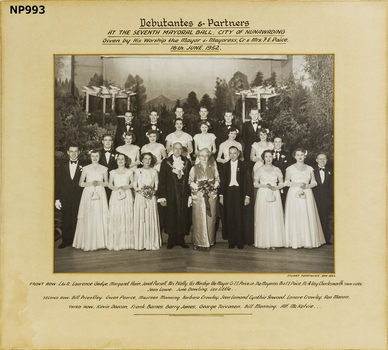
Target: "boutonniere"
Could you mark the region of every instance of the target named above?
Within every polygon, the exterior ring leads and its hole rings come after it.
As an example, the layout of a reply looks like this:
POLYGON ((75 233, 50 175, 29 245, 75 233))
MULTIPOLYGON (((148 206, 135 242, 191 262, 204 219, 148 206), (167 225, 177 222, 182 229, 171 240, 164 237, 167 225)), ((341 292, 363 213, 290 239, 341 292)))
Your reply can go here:
POLYGON ((281 158, 285 158, 285 154, 284 156, 282 153, 281 158))
POLYGON ((331 173, 332 172, 328 171, 328 175, 331 175, 331 173))
POLYGON ((117 152, 115 155, 111 154, 111 158, 112 157, 114 156, 115 160, 116 160, 118 156, 117 152))
POLYGON ((80 165, 78 167, 80 172, 82 172, 83 167, 80 165))

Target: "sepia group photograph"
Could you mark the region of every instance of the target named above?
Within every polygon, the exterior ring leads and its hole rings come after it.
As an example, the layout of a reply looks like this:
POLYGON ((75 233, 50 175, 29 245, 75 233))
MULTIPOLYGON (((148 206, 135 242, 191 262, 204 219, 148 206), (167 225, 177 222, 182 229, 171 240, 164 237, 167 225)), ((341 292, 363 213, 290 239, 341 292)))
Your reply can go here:
POLYGON ((334 273, 334 55, 286 55, 54 55, 55 174, 54 252, 53 273, 334 273))

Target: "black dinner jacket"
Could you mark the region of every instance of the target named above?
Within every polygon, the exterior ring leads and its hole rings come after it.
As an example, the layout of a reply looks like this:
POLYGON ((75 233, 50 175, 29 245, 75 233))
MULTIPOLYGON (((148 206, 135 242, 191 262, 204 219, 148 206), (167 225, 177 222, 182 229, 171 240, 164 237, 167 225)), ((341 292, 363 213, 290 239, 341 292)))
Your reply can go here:
MULTIPOLYGON (((114 146, 115 150, 118 146, 124 145, 124 141, 122 137, 123 133, 128 131, 125 124, 125 120, 122 118, 118 118, 118 123, 116 128, 116 132, 114 142, 114 146)), ((133 132, 135 135, 136 140, 133 140, 132 144, 136 145, 140 145, 141 140, 139 140, 140 134, 138 128, 132 123, 130 127, 129 131, 133 132)))
MULTIPOLYGON (((236 178, 238 183, 240 187, 240 200, 244 202, 245 196, 249 196, 252 202, 253 199, 253 182, 251 178, 250 173, 246 168, 245 163, 238 159, 237 173, 236 178)), ((231 160, 230 160, 224 164, 221 174, 221 181, 219 194, 223 195, 224 199, 224 206, 228 200, 235 200, 233 199, 227 199, 227 188, 229 185, 231 178, 231 160)))
MULTIPOLYGON (((141 147, 149 143, 149 141, 146 135, 147 132, 152 129, 152 125, 153 124, 149 123, 142 128, 141 134, 141 138, 140 143, 137 144, 141 147)), ((160 123, 158 121, 156 125, 157 129, 156 129, 159 133, 159 140, 158 138, 157 142, 160 143, 165 146, 165 139, 167 135, 167 133, 166 128, 160 123)))
POLYGON ((101 156, 99 162, 102 165, 108 168, 108 176, 110 171, 118 168, 117 163, 115 157, 117 153, 114 149, 111 149, 111 153, 110 155, 109 162, 106 161, 105 152, 104 153, 104 148, 103 148, 99 150, 101 154, 101 156))
POLYGON ((55 190, 55 199, 59 199, 61 201, 62 205, 66 205, 71 202, 79 202, 82 194, 83 188, 79 186, 79 182, 81 175, 82 167, 78 161, 78 163, 75 174, 73 179, 71 179, 70 172, 70 165, 68 160, 62 164, 58 167, 56 175, 55 190))
POLYGON ((255 131, 251 121, 248 121, 242 124, 241 137, 243 143, 244 151, 244 157, 247 162, 250 158, 251 147, 253 143, 258 142, 260 141, 259 132, 259 126, 263 126, 262 121, 258 121, 258 126, 256 131, 255 131))
POLYGON ((287 167, 295 163, 295 159, 292 157, 290 153, 283 150, 280 151, 279 160, 276 158, 273 159, 273 164, 274 166, 279 168, 281 171, 283 175, 283 181, 285 178, 285 174, 287 167))
MULTIPOLYGON (((224 142, 228 139, 228 133, 230 126, 225 125, 225 120, 224 120, 219 123, 215 129, 214 133, 217 137, 215 141, 217 150, 218 152, 220 144, 224 142)), ((240 133, 241 133, 239 128, 233 121, 231 126, 236 128, 238 132, 237 136, 235 141, 240 142, 240 133)))
MULTIPOLYGON (((193 135, 199 134, 202 132, 198 126, 199 122, 200 124, 201 118, 199 117, 191 121, 190 130, 188 130, 188 133, 193 137, 195 136, 193 135)), ((215 120, 214 120, 207 118, 208 119, 204 120, 208 122, 210 126, 208 132, 209 133, 214 133, 215 131, 215 120)))
POLYGON ((333 173, 332 169, 331 169, 326 166, 324 171, 325 173, 325 178, 323 184, 320 176, 320 171, 318 165, 313 166, 315 178, 318 185, 313 188, 314 198, 315 196, 316 201, 328 206, 332 205, 333 199, 333 173))

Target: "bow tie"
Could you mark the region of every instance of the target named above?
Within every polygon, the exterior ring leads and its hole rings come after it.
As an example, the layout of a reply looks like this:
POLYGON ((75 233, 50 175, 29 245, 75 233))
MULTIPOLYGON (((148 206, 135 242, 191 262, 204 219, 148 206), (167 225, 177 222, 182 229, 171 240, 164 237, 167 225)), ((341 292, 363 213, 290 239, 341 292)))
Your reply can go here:
POLYGON ((275 154, 276 152, 277 154, 281 152, 279 150, 275 150, 275 154))
POLYGON ((76 164, 78 160, 73 161, 71 160, 70 159, 70 164, 76 164))
POLYGON ((320 171, 324 171, 326 169, 324 168, 320 168, 320 171))
POLYGON ((131 126, 132 125, 128 123, 124 124, 127 126, 131 126))
POLYGON ((111 150, 105 150, 104 148, 104 153, 111 153, 111 150))
POLYGON ((231 123, 225 123, 226 126, 231 126, 233 124, 231 123))
POLYGON ((252 124, 258 124, 258 122, 257 121, 253 121, 252 124))

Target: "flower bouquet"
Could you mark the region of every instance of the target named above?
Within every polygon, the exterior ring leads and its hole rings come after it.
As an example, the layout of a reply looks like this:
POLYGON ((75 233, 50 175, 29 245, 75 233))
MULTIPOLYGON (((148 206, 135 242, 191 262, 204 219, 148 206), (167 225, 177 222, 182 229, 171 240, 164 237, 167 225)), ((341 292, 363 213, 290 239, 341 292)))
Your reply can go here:
MULTIPOLYGON (((153 186, 146 186, 146 185, 142 187, 138 192, 139 193, 143 196, 146 201, 146 202, 150 200, 155 196, 156 192, 156 191, 153 186)), ((145 207, 146 209, 147 205, 145 202, 145 207)))
POLYGON ((203 180, 199 180, 194 184, 197 186, 192 186, 192 188, 195 187, 197 191, 201 192, 203 196, 205 201, 206 211, 208 216, 212 218, 212 216, 209 199, 211 194, 215 194, 218 187, 219 187, 219 184, 215 179, 211 180, 205 179, 203 180))

